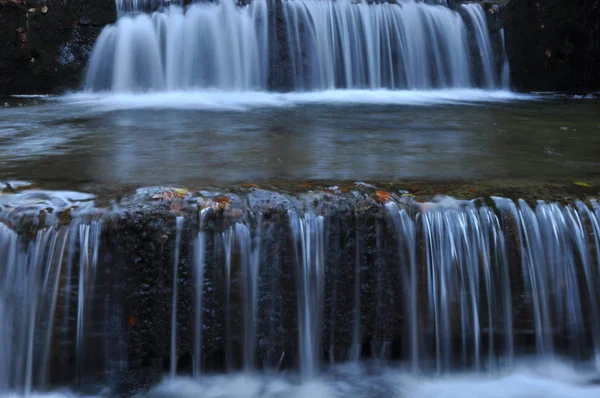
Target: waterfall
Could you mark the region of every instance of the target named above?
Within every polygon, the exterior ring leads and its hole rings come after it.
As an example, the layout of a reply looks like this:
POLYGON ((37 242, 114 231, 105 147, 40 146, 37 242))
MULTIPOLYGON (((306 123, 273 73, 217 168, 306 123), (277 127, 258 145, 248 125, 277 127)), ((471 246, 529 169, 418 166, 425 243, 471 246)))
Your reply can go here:
POLYGON ((299 358, 300 373, 305 380, 313 377, 317 374, 320 363, 320 327, 322 316, 323 291, 324 255, 325 251, 324 242, 324 217, 309 213, 300 218, 296 212, 289 212, 292 233, 294 238, 298 271, 298 306, 299 358))
POLYGON ((396 89, 420 89, 452 87, 470 87, 472 83, 468 58, 467 34, 464 23, 459 14, 445 7, 433 6, 412 1, 403 1, 400 5, 387 3, 371 5, 365 2, 355 3, 350 0, 330 1, 306 0, 283 1, 294 80, 295 90, 331 89, 335 88, 396 89))
POLYGON ((77 305, 76 320, 74 327, 76 331, 75 344, 70 346, 78 370, 86 368, 83 359, 87 324, 86 315, 91 310, 87 305, 94 290, 94 282, 100 243, 100 224, 94 220, 91 224, 74 224, 67 227, 53 227, 38 231, 32 239, 28 240, 14 232, 4 224, 0 222, 0 320, 0 392, 15 389, 29 395, 35 387, 42 386, 46 383, 50 353, 56 349, 53 345, 56 331, 57 303, 71 302, 71 297, 64 295, 69 290, 64 281, 70 276, 65 274, 64 263, 77 249, 79 253, 79 288, 76 298, 77 305), (78 245, 71 248, 68 242, 78 240, 78 245))
POLYGON ((403 361, 408 369, 418 373, 439 374, 466 369, 488 371, 512 368, 522 354, 541 359, 564 357, 583 364, 600 360, 600 206, 597 201, 564 204, 495 198, 465 202, 448 198, 420 204, 406 197, 380 204, 353 192, 338 203, 330 197, 299 199, 303 204, 246 204, 242 211, 188 208, 173 220, 173 214, 152 213, 153 221, 144 226, 142 214, 130 219, 127 212, 95 219, 81 214, 61 225, 26 228, 30 216, 1 218, 0 238, 0 391, 34 392, 58 381, 82 385, 110 370, 114 361, 126 361, 125 369, 160 358, 159 368, 167 373, 200 376, 203 372, 292 368, 306 381, 318 376, 325 362, 357 361, 370 354, 374 359, 403 361), (106 323, 117 314, 118 320, 110 335, 105 334, 106 323), (185 240, 184 231, 196 230, 196 239, 185 240), (162 367, 162 358, 171 358, 170 364, 162 367), (114 306, 104 304, 109 295, 114 306))
POLYGON ((470 3, 462 5, 462 6, 466 11, 474 28, 477 46, 477 53, 480 59, 482 72, 481 76, 482 78, 483 86, 487 88, 492 88, 496 85, 493 71, 494 57, 491 46, 491 40, 487 25, 485 12, 479 4, 470 3))
POLYGON ((106 27, 97 39, 90 61, 85 84, 85 90, 99 91, 104 90, 122 92, 174 90, 182 90, 196 88, 212 88, 242 91, 266 88, 267 68, 267 1, 254 1, 251 5, 239 8, 234 0, 224 0, 217 3, 200 3, 185 9, 173 5, 164 11, 151 14, 124 15, 114 25, 106 27))
POLYGON ((84 86, 86 91, 128 92, 194 90, 258 91, 291 89, 298 91, 341 89, 367 89, 414 90, 479 87, 492 88, 500 86, 499 75, 506 72, 496 71, 484 8, 478 4, 464 4, 465 19, 443 1, 400 0, 396 2, 369 3, 365 0, 254 0, 240 7, 237 0, 221 0, 217 2, 198 2, 184 8, 173 3, 159 0, 116 0, 120 17, 114 25, 106 26, 98 38, 91 55, 84 86), (477 54, 471 54, 469 42, 475 40, 477 54), (467 22, 473 26, 472 33, 467 28, 467 22), (151 15, 140 11, 154 11, 151 15))

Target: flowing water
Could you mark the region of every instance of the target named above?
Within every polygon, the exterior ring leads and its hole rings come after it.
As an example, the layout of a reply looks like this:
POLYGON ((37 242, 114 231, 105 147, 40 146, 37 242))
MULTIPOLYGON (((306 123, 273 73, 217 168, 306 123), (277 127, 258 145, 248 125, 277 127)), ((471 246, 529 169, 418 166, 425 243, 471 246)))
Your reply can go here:
POLYGON ((417 93, 397 96, 393 93, 361 91, 281 96, 256 97, 250 94, 226 95, 179 94, 170 96, 96 97, 83 99, 79 97, 41 99, 36 106, 26 99, 7 99, 15 106, 0 110, 0 179, 24 179, 63 189, 130 186, 138 187, 160 184, 192 186, 218 182, 319 179, 379 180, 410 179, 514 179, 579 181, 598 176, 600 145, 599 99, 556 98, 545 96, 521 98, 509 93, 502 101, 472 93, 437 92, 424 97, 417 93), (32 105, 18 107, 17 103, 32 105))
MULTIPOLYGON (((367 184, 357 182, 349 192, 270 192, 253 187, 241 193, 224 195, 205 190, 177 202, 140 188, 133 197, 96 205, 94 196, 68 191, 40 191, 14 180, 0 185, 0 396, 112 396, 137 392, 141 397, 415 397, 589 398, 600 396, 600 206, 596 199, 559 203, 491 197, 466 202, 445 197, 421 204, 401 191, 379 204, 367 184)), ((490 179, 553 180, 550 184, 598 179, 600 144, 599 99, 511 93, 503 29, 493 31, 482 4, 456 4, 443 0, 382 2, 297 0, 209 1, 117 0, 118 22, 104 28, 93 49, 82 91, 59 97, 2 99, 0 126, 0 181, 27 179, 48 188, 100 191, 163 184, 196 187, 208 184, 280 180, 460 180, 490 179)))
MULTIPOLYGON (((564 389, 592 393, 593 370, 600 357, 599 313, 597 287, 600 280, 600 205, 595 201, 565 205, 496 199, 493 207, 478 201, 460 201, 444 198, 434 202, 392 201, 385 204, 384 224, 364 215, 348 223, 342 213, 328 211, 322 206, 301 212, 292 206, 277 219, 252 209, 221 233, 206 228, 219 220, 218 211, 208 207, 200 212, 200 228, 190 250, 184 243, 188 234, 183 216, 175 217, 172 245, 173 287, 165 291, 170 307, 170 378, 150 396, 187 396, 204 388, 225 390, 228 383, 238 383, 245 396, 280 394, 300 388, 299 396, 324 388, 331 397, 346 393, 391 396, 431 387, 448 381, 430 381, 423 375, 444 375, 467 369, 488 374, 480 383, 500 383, 515 377, 522 382, 534 372, 545 378, 556 357, 567 359, 579 367, 588 366, 589 376, 564 381, 564 389), (272 324, 284 334, 269 341, 297 362, 279 377, 251 375, 267 364, 262 339, 269 339, 272 324), (189 371, 202 379, 198 385, 175 376, 187 374, 178 349, 189 336, 190 325, 193 337, 189 347, 195 355, 189 371), (247 376, 204 376, 219 359, 232 361, 229 366, 243 370, 247 376), (334 330, 345 330, 343 338, 334 338, 329 349, 334 363, 355 363, 325 367, 326 335, 334 330), (272 283, 281 284, 286 277, 295 280, 290 289, 271 297, 272 283), (332 294, 338 295, 340 308, 351 308, 346 319, 331 309, 332 294), (277 251, 279 277, 271 280, 266 271, 277 251), (358 375, 381 385, 377 388, 351 382, 358 375), (228 305, 221 307, 215 300, 218 292, 226 292, 228 305), (222 349, 201 357, 204 348, 217 343, 222 349), (368 257, 373 264, 366 264, 353 276, 357 263, 368 257), (357 340, 362 358, 377 361, 356 363, 357 340), (195 281, 188 297, 188 266, 195 281), (181 310, 195 318, 188 323, 177 313, 181 310), (339 242, 346 233, 359 241, 339 242), (180 303, 192 300, 191 312, 180 303), (332 273, 338 266, 351 272, 332 273), (228 343, 214 337, 223 336, 234 341, 228 343), (272 235, 274 227, 286 232, 272 235), (215 318, 215 313, 224 311, 223 318, 215 318), (227 289, 216 287, 225 281, 227 289), (298 327, 287 329, 290 321, 298 327)), ((106 240, 117 231, 110 218, 92 218, 82 215, 65 227, 47 227, 27 238, 0 224, 3 287, 0 304, 3 320, 0 368, 0 385, 3 391, 22 391, 26 395, 46 385, 47 376, 55 371, 45 366, 63 355, 74 359, 75 382, 86 386, 96 377, 106 380, 113 357, 90 368, 88 361, 109 344, 110 335, 99 330, 96 320, 110 318, 97 304, 111 290, 96 277, 120 272, 114 244, 100 244, 105 222, 109 230, 106 240)), ((155 286, 137 286, 141 294, 160 299, 155 286)), ((126 332, 116 337, 127 342, 126 332)))
MULTIPOLYGON (((96 42, 85 81, 85 90, 121 92, 185 90, 194 89, 245 90, 321 90, 337 88, 388 89, 423 89, 457 87, 473 87, 496 88, 505 82, 494 61, 496 56, 505 58, 505 52, 494 55, 483 6, 476 4, 463 5, 466 17, 448 7, 409 0, 392 3, 369 4, 365 1, 273 0, 256 0, 241 8, 235 0, 223 0, 216 2, 198 2, 186 8, 171 6, 151 14, 137 13, 124 15, 113 25, 105 28, 96 42), (477 44, 470 50, 470 39, 477 44)), ((156 10, 155 2, 119 1, 117 5, 121 11, 156 10)))

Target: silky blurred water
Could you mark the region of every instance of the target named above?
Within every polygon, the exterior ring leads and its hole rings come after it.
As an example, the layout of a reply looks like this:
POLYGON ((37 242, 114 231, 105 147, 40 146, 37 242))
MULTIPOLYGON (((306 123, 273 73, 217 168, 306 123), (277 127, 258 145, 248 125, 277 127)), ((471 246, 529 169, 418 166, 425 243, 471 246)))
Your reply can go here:
MULTIPOLYGON (((147 398, 285 398, 334 398, 357 397, 384 398, 400 397, 405 398, 595 398, 600 396, 600 376, 591 370, 556 361, 547 362, 523 363, 512 371, 493 373, 460 373, 437 377, 407 373, 397 369, 382 367, 367 368, 353 365, 339 366, 309 382, 301 382, 294 375, 276 374, 249 374, 208 375, 196 380, 182 377, 167 379, 149 392, 139 393, 135 396, 147 398)), ((39 394, 32 394, 32 398, 55 398, 110 397, 114 395, 107 391, 98 395, 80 395, 66 391, 39 394)), ((19 394, 9 394, 7 398, 21 398, 19 394)))
POLYGON ((312 93, 173 93, 138 95, 76 95, 35 99, 15 98, 4 100, 10 107, 0 110, 0 179, 28 179, 50 186, 54 183, 71 187, 81 184, 131 184, 139 186, 162 184, 190 184, 212 182, 259 181, 273 179, 327 179, 380 180, 401 178, 424 179, 517 178, 584 178, 598 174, 600 163, 600 102, 597 98, 571 99, 546 96, 522 96, 511 93, 470 90, 427 92, 339 91, 312 93))

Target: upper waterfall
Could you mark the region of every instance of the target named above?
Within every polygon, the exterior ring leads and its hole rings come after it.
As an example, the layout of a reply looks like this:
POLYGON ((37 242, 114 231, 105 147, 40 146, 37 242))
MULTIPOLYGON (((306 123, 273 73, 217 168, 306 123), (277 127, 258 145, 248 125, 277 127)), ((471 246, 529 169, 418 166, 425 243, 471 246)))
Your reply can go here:
POLYGON ((213 89, 236 91, 292 90, 300 91, 340 89, 433 89, 481 87, 489 89, 503 87, 502 66, 505 53, 494 54, 484 10, 480 4, 468 4, 454 10, 445 5, 446 1, 424 2, 403 0, 392 3, 373 3, 351 0, 324 1, 318 0, 255 0, 243 6, 236 0, 221 0, 217 2, 197 2, 183 9, 177 1, 149 0, 116 0, 120 17, 116 23, 105 28, 96 42, 90 61, 85 83, 86 91, 110 91, 123 92, 213 89))

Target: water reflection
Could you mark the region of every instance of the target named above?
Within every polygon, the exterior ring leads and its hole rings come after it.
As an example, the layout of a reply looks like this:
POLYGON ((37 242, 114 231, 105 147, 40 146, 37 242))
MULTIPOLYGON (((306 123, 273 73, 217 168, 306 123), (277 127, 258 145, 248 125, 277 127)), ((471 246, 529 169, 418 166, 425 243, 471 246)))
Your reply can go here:
POLYGON ((243 111, 140 107, 132 109, 108 109, 97 103, 75 102, 67 103, 51 99, 32 106, 3 109, 0 124, 0 177, 73 182, 126 183, 137 185, 278 179, 378 179, 415 178, 421 179, 530 177, 535 178, 583 177, 596 173, 600 164, 600 124, 598 120, 599 102, 595 99, 571 101, 552 99, 526 101, 414 106, 399 103, 343 105, 337 102, 251 107, 243 111))

